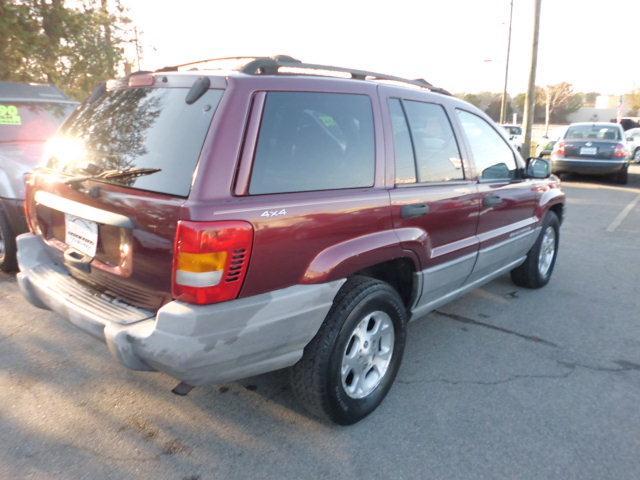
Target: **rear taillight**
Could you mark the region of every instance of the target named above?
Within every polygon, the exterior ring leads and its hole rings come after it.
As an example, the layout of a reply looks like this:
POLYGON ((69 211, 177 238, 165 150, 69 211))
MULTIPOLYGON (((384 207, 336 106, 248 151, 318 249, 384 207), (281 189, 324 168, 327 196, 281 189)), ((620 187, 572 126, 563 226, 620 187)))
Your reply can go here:
POLYGON ((616 145, 614 152, 614 157, 617 158, 627 158, 629 155, 624 144, 620 143, 616 145))
POLYGON ((31 233, 38 234, 39 230, 37 223, 37 219, 35 210, 33 189, 34 187, 34 183, 33 178, 31 174, 25 174, 24 178, 25 188, 25 194, 24 209, 27 225, 31 233))
POLYGON ((253 229, 250 223, 238 221, 201 222, 180 221, 177 228, 174 252, 173 279, 172 293, 175 299, 189 303, 206 304, 221 302, 237 298, 245 278, 251 253, 253 238, 253 229))
POLYGON ((560 157, 564 157, 565 155, 565 148, 566 144, 562 141, 558 141, 555 145, 552 152, 552 156, 560 157))

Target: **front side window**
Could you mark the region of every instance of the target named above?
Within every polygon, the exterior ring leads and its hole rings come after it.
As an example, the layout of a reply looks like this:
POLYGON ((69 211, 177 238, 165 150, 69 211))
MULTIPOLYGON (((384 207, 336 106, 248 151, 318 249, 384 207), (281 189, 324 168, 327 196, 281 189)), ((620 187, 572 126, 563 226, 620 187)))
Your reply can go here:
POLYGON ((461 124, 470 145, 474 160, 480 179, 487 180, 509 181, 516 177, 517 166, 513 152, 506 142, 488 122, 476 115, 463 110, 457 110, 461 124))
POLYGON ((250 182, 249 194, 264 194, 352 188, 373 186, 375 166, 375 140, 371 99, 365 95, 301 92, 269 92, 266 97, 250 182))

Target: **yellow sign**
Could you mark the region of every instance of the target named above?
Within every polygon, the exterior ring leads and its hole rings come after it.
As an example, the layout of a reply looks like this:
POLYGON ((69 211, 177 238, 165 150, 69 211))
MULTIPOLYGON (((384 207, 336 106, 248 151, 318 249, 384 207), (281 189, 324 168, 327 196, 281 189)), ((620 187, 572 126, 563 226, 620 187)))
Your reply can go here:
POLYGON ((12 105, 0 105, 0 125, 22 125, 22 120, 19 111, 17 107, 12 105))

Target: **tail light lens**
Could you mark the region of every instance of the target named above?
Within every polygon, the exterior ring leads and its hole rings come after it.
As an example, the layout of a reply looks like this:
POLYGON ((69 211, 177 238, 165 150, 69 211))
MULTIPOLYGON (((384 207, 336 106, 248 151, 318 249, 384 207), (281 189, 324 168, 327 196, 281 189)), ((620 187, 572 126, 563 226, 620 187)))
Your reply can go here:
POLYGON ((245 278, 253 242, 253 229, 250 223, 238 221, 203 222, 179 221, 177 229, 174 251, 173 282, 173 297, 177 300, 201 305, 221 302, 237 298, 245 278))
POLYGON ((558 141, 555 145, 552 152, 552 155, 558 157, 564 157, 565 155, 565 147, 566 145, 564 141, 558 141))
POLYGON ((629 154, 626 149, 624 144, 620 143, 616 145, 614 152, 614 157, 617 158, 627 158, 629 154))
POLYGON ((27 225, 31 233, 38 234, 40 233, 37 222, 37 218, 34 206, 33 194, 34 182, 32 175, 28 173, 24 175, 25 190, 25 194, 24 209, 27 225))

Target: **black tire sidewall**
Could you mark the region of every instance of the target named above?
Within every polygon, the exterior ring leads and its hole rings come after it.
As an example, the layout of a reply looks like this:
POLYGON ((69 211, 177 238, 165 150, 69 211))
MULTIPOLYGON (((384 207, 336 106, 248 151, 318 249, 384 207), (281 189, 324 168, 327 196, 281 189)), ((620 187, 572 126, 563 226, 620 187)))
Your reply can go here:
POLYGON ((14 270, 16 266, 16 258, 15 260, 16 250, 15 237, 13 232, 3 211, 0 210, 0 228, 5 247, 4 255, 0 255, 0 271, 10 272, 14 270))
POLYGON ((329 360, 327 380, 327 390, 329 397, 332 416, 341 424, 351 424, 356 422, 372 412, 384 399, 392 385, 401 363, 406 339, 406 319, 401 309, 405 309, 399 297, 386 289, 379 289, 363 297, 346 316, 336 340, 329 360), (341 371, 343 353, 355 327, 366 315, 375 311, 382 311, 388 314, 394 325, 394 349, 391 362, 381 382, 371 394, 361 399, 350 398, 342 386, 341 371))

